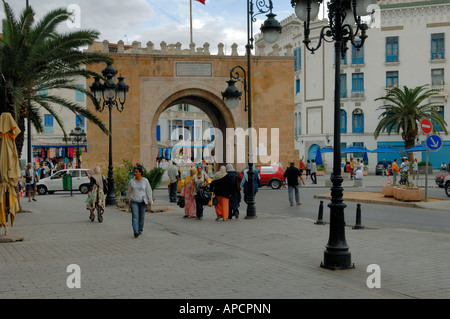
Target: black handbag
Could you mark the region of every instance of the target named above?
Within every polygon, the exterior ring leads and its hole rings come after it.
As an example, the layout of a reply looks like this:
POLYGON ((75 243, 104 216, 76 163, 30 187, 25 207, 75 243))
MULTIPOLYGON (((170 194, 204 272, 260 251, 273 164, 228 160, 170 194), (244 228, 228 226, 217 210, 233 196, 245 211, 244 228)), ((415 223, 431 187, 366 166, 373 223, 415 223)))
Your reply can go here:
POLYGON ((180 208, 184 208, 185 206, 185 198, 181 196, 180 196, 177 202, 177 204, 180 208))
POLYGON ((203 205, 207 205, 211 198, 211 193, 209 185, 206 186, 198 189, 197 194, 198 197, 203 205))

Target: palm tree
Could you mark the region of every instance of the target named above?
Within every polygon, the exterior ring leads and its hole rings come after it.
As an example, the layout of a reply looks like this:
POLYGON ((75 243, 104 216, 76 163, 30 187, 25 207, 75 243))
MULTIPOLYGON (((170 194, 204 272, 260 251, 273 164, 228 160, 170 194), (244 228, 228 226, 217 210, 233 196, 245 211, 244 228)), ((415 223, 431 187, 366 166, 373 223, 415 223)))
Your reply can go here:
POLYGON ((83 92, 98 108, 98 103, 89 91, 76 85, 75 79, 80 76, 86 78, 100 75, 94 72, 85 70, 87 65, 103 62, 112 63, 111 58, 101 54, 83 52, 81 48, 93 43, 99 36, 99 32, 95 30, 79 30, 69 33, 62 34, 55 31, 59 24, 69 19, 72 14, 64 8, 60 8, 50 11, 35 23, 35 11, 29 6, 25 7, 18 20, 6 1, 2 0, 6 17, 2 20, 2 29, 3 35, 0 40, 0 113, 9 112, 14 116, 22 132, 15 141, 20 158, 24 142, 25 117, 29 117, 38 134, 43 132, 42 109, 51 114, 61 128, 66 138, 68 138, 59 114, 61 107, 70 110, 78 116, 82 115, 100 128, 105 134, 109 133, 106 127, 99 118, 82 106, 70 100, 57 96, 58 89, 63 89, 83 92), (48 94, 40 94, 44 89, 48 94))
MULTIPOLYGON (((385 105, 381 106, 376 110, 383 110, 379 117, 380 120, 375 130, 374 136, 377 139, 381 132, 386 131, 389 135, 393 132, 401 136, 404 141, 406 149, 414 146, 416 138, 419 132, 419 124, 422 118, 429 118, 435 125, 433 125, 433 132, 436 132, 436 123, 441 126, 445 134, 448 134, 446 126, 447 124, 443 118, 436 109, 436 103, 428 102, 429 98, 437 94, 440 90, 432 89, 426 89, 427 84, 410 89, 403 85, 403 90, 397 87, 392 88, 388 90, 386 95, 375 100, 383 100, 387 102, 385 105)), ((413 153, 408 153, 409 161, 413 160, 413 153)))

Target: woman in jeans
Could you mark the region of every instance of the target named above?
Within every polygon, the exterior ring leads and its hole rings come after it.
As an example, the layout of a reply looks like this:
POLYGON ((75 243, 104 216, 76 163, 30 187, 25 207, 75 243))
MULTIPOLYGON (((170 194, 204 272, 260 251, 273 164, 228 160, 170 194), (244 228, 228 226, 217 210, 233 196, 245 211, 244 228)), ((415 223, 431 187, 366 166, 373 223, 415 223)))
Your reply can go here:
POLYGON ((132 217, 132 225, 134 233, 135 238, 142 234, 144 225, 145 214, 147 206, 153 202, 152 197, 152 190, 149 182, 143 175, 143 169, 141 165, 137 165, 134 170, 134 178, 130 180, 128 187, 127 196, 127 204, 131 207, 132 217))

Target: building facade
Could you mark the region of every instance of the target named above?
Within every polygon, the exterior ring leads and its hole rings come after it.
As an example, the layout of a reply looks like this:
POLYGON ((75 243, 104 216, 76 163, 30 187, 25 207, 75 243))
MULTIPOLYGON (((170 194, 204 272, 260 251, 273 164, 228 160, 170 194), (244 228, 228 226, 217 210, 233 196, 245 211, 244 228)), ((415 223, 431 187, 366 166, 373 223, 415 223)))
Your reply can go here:
MULTIPOLYGON (((51 113, 43 109, 42 115, 44 124, 44 133, 37 133, 32 125, 31 130, 32 156, 31 158, 33 163, 51 162, 54 164, 60 162, 67 167, 78 167, 82 161, 83 155, 87 150, 87 144, 83 141, 77 144, 74 142, 64 140, 64 134, 62 128, 51 113)), ((87 128, 85 117, 74 113, 60 106, 52 106, 53 110, 57 114, 68 137, 71 131, 78 127, 85 132, 87 128)), ((81 107, 86 108, 86 97, 83 92, 69 90, 59 89, 57 93, 43 90, 38 94, 46 95, 50 93, 54 95, 58 95, 60 98, 68 100, 77 104, 81 107)), ((21 158, 21 166, 25 165, 28 155, 28 142, 27 135, 29 131, 27 127, 25 134, 25 140, 21 158)), ((86 88, 86 79, 81 77, 74 80, 75 84, 81 88, 86 88)))
MULTIPOLYGON (((368 30, 368 36, 362 49, 358 51, 350 46, 344 59, 341 59, 341 149, 350 146, 363 146, 370 150, 385 145, 404 149, 404 143, 400 135, 383 133, 375 140, 374 135, 381 111, 377 110, 384 102, 374 100, 386 94, 386 89, 395 86, 406 86, 410 88, 426 84, 431 88, 439 90, 439 94, 431 99, 446 122, 450 124, 450 113, 448 100, 450 73, 448 60, 450 28, 450 0, 415 1, 411 0, 378 1, 380 9, 380 26, 368 30)), ((295 136, 295 148, 299 150, 300 158, 314 158, 318 147, 332 146, 334 123, 334 81, 335 65, 334 48, 332 43, 324 43, 315 54, 311 54, 303 43, 303 23, 293 15, 281 22, 283 26, 283 36, 271 48, 257 41, 257 55, 270 55, 275 51, 282 55, 292 51, 295 57, 295 72, 294 81, 295 105, 293 117, 295 136)), ((443 146, 438 152, 430 152, 430 161, 436 170, 443 162, 450 163, 450 138, 444 134, 440 134, 444 141, 443 146)), ((373 153, 368 156, 370 170, 374 170, 376 163, 384 158, 391 160, 401 155, 397 153, 373 153)), ((311 23, 311 41, 318 40, 320 29, 327 24, 328 20, 317 20, 311 23)), ((324 154, 325 163, 332 164, 332 153, 324 154)), ((420 161, 425 159, 425 152, 413 153, 420 161)), ((416 144, 423 144, 427 136, 421 133, 416 144)), ((363 154, 353 154, 353 156, 362 158, 363 154)), ((442 127, 437 127, 438 131, 442 132, 442 127)))

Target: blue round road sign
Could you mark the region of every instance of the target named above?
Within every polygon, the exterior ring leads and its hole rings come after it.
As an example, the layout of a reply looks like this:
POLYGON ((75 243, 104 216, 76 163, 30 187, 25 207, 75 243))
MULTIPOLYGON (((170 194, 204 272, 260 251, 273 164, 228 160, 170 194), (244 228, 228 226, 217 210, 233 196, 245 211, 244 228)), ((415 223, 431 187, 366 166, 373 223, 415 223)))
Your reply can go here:
POLYGON ((432 151, 438 151, 443 145, 443 141, 441 137, 437 135, 431 135, 427 138, 426 143, 426 145, 429 150, 432 151))

